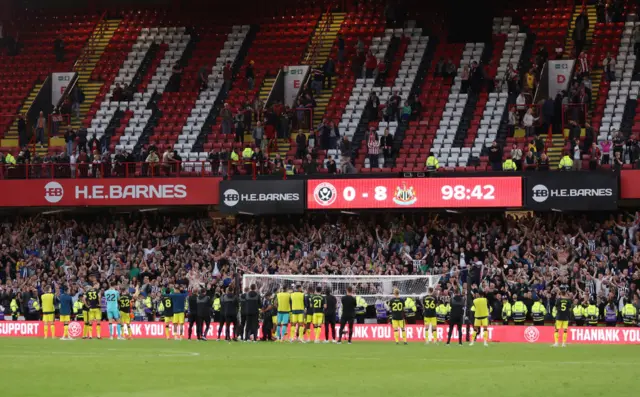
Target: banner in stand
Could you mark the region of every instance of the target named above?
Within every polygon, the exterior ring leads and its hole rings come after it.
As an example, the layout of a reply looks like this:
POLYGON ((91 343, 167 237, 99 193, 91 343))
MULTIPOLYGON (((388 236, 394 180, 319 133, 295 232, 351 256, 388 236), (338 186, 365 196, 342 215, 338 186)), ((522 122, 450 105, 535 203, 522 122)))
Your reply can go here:
POLYGON ((40 207, 111 206, 162 206, 185 205, 214 205, 218 203, 218 189, 221 178, 120 178, 98 179, 56 179, 8 180, 2 181, 2 188, 7 193, 0 196, 0 207, 40 207))
POLYGON ((220 182, 220 211, 229 214, 248 214, 252 215, 275 214, 303 214, 305 209, 304 192, 304 180, 229 180, 220 182))
POLYGON ((597 211, 617 209, 618 189, 618 177, 612 172, 583 172, 563 171, 561 172, 547 172, 533 173, 525 177, 525 204, 527 209, 547 211, 551 210, 566 211, 597 211))

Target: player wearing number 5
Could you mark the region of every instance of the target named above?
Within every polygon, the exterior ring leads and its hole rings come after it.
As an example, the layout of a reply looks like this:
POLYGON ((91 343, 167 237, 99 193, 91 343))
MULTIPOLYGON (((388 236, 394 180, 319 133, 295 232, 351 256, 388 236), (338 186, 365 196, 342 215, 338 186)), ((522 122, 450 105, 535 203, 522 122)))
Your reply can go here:
POLYGON ((425 345, 432 341, 437 342, 437 330, 436 307, 436 300, 433 294, 433 288, 428 288, 428 294, 423 299, 423 313, 425 332, 425 345))
POLYGON ((568 324, 572 307, 572 302, 568 295, 567 290, 561 292, 560 299, 557 300, 556 305, 556 309, 557 313, 556 320, 554 336, 554 343, 553 347, 558 347, 559 333, 560 331, 564 331, 562 338, 562 347, 566 347, 566 343, 568 331, 568 324))
POLYGON ((404 332, 405 325, 404 308, 404 300, 399 297, 399 291, 396 287, 393 292, 394 296, 389 302, 389 306, 391 311, 392 321, 392 327, 394 331, 394 338, 397 345, 399 342, 399 338, 403 339, 405 345, 407 344, 407 340, 406 335, 404 332))

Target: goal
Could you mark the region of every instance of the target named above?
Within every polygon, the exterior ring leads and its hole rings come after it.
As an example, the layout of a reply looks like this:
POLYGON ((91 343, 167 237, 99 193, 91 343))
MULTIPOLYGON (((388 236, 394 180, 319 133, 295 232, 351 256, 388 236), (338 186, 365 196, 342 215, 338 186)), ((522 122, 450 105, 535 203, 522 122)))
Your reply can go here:
POLYGON ((252 284, 256 285, 258 291, 262 294, 269 292, 274 293, 282 287, 286 288, 296 285, 302 285, 305 291, 311 286, 314 290, 320 285, 325 293, 328 289, 338 297, 346 294, 346 287, 352 286, 355 294, 365 299, 368 304, 374 304, 377 299, 389 300, 393 295, 393 289, 398 288, 401 297, 413 296, 412 297, 425 295, 430 287, 435 287, 441 276, 437 275, 427 276, 423 275, 395 276, 347 276, 325 275, 278 275, 244 274, 242 282, 243 288, 248 287, 252 284))

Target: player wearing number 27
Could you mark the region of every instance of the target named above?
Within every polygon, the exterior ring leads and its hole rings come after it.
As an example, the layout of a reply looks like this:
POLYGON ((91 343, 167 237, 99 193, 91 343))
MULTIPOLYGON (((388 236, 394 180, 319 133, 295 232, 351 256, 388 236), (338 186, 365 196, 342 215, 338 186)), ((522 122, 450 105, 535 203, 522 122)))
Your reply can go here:
POLYGON ((399 291, 397 288, 393 290, 394 296, 389 302, 388 305, 391 310, 392 321, 392 325, 394 332, 394 338, 397 345, 399 342, 399 337, 403 339, 405 345, 407 344, 407 340, 406 333, 404 333, 405 324, 404 311, 404 300, 399 297, 399 291))
POLYGON ((562 338, 562 347, 566 347, 566 343, 568 331, 568 324, 570 315, 572 308, 572 302, 568 295, 568 291, 562 291, 560 297, 556 303, 556 311, 557 311, 555 327, 554 338, 554 343, 553 347, 558 347, 559 332, 564 331, 562 338))

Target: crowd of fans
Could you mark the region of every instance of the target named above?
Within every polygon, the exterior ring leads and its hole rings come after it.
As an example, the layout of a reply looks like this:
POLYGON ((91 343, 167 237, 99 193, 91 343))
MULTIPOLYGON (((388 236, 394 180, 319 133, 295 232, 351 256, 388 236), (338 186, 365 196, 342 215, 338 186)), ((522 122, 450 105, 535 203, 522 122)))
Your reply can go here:
MULTIPOLYGON (((320 275, 442 275, 437 290, 442 297, 465 286, 513 301, 522 300, 529 306, 539 301, 551 306, 559 288, 568 289, 578 303, 613 304, 620 311, 625 303, 639 304, 640 292, 640 216, 633 214, 568 215, 555 213, 534 216, 530 213, 453 216, 394 214, 360 217, 314 215, 280 218, 238 218, 232 221, 212 220, 205 214, 138 213, 123 215, 30 216, 5 219, 0 236, 0 303, 6 316, 12 314, 11 301, 15 298, 20 310, 27 310, 25 299, 39 294, 46 285, 66 285, 75 297, 93 283, 115 282, 140 288, 141 293, 136 314, 150 320, 156 312, 161 287, 206 288, 211 295, 219 294, 243 273, 320 275)), ((356 290, 373 292, 374 286, 358 285, 356 290)))

